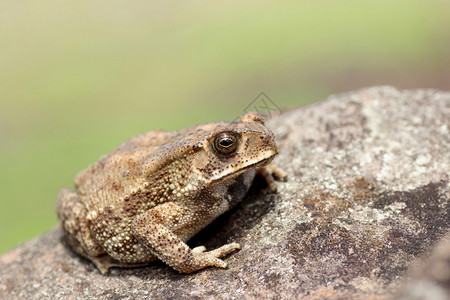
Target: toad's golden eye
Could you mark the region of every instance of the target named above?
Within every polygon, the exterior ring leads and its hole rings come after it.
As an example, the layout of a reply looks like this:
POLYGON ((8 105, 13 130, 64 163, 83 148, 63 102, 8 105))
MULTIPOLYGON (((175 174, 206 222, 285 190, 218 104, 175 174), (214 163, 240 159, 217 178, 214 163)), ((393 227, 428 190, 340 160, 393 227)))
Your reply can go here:
POLYGON ((236 136, 234 133, 226 132, 227 133, 222 133, 217 136, 214 141, 213 145, 215 150, 221 154, 230 154, 234 152, 237 148, 237 145, 238 141, 236 136))

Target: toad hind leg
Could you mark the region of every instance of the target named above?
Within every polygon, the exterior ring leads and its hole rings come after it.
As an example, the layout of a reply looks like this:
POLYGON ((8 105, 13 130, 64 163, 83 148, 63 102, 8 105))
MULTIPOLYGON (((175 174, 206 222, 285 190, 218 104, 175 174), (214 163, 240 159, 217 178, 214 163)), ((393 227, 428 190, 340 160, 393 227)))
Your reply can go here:
POLYGON ((68 242, 77 253, 88 258, 95 257, 103 254, 104 251, 91 234, 86 217, 86 209, 75 192, 67 189, 64 189, 58 194, 56 206, 56 210, 63 230, 67 233, 66 237, 68 242))
POLYGON ((144 263, 123 263, 118 261, 114 259, 108 255, 103 255, 99 256, 93 257, 88 257, 95 265, 99 270, 102 274, 104 274, 108 273, 110 268, 115 267, 126 268, 135 267, 139 267, 148 265, 151 261, 144 263))
POLYGON ((87 223, 86 216, 87 212, 84 206, 79 199, 78 195, 74 192, 64 188, 59 194, 57 199, 56 208, 57 213, 64 231, 67 232, 66 237, 67 242, 71 245, 74 251, 84 257, 92 261, 102 274, 107 273, 110 267, 133 267, 146 265, 150 262, 130 264, 120 262, 105 253, 103 249, 96 241, 92 235, 87 223))
POLYGON ((180 209, 176 204, 170 203, 164 203, 142 214, 135 219, 134 224, 134 235, 156 256, 162 261, 176 270, 182 273, 191 273, 209 266, 213 266, 223 268, 227 268, 227 264, 219 258, 228 254, 240 248, 240 245, 236 243, 227 244, 217 249, 210 251, 206 251, 205 247, 202 246, 192 249, 179 237, 170 230, 171 224, 169 223, 170 217, 174 210, 180 209), (164 220, 161 220, 161 216, 165 216, 164 220))

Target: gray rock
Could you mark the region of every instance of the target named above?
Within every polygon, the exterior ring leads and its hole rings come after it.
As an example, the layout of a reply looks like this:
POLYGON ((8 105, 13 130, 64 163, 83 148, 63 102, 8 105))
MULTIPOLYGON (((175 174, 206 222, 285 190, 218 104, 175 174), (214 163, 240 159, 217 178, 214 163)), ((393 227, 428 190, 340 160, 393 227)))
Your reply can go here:
POLYGON ((202 244, 211 249, 232 241, 240 243, 244 248, 225 259, 230 264, 227 270, 210 268, 190 275, 179 274, 161 263, 133 269, 114 269, 106 276, 100 274, 92 263, 74 254, 66 245, 59 227, 24 244, 0 257, 0 298, 111 298, 115 299, 154 298, 168 299, 191 298, 259 298, 286 299, 290 298, 331 299, 394 297, 411 300, 417 294, 408 294, 408 286, 419 280, 438 285, 443 296, 449 297, 445 257, 450 257, 450 247, 441 246, 436 255, 445 261, 440 274, 423 268, 407 282, 411 267, 428 258, 438 244, 450 230, 450 128, 450 94, 432 90, 399 91, 390 87, 376 87, 332 97, 326 101, 286 112, 268 123, 277 136, 281 148, 276 162, 288 172, 289 182, 278 184, 278 194, 270 194, 261 180, 257 180, 248 197, 189 242, 191 246, 202 244))
POLYGON ((415 271, 411 279, 403 285, 396 298, 400 300, 446 300, 450 299, 450 233, 438 246, 433 256, 418 267, 415 271))

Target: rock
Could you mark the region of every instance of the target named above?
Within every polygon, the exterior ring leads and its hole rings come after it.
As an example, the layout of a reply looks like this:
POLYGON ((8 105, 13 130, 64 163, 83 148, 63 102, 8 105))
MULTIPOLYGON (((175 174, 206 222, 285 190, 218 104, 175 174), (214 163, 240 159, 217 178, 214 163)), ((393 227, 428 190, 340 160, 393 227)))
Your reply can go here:
POLYGON ((412 277, 403 287, 399 292, 396 299, 415 300, 446 300, 450 298, 450 233, 438 246, 433 256, 425 262, 420 265, 414 273, 412 277))
POLYGON ((244 248, 226 258, 230 269, 209 268, 190 275, 179 274, 162 263, 154 263, 146 267, 130 269, 114 269, 106 276, 100 274, 93 264, 73 253, 66 245, 60 229, 55 229, 22 245, 0 257, 0 298, 159 298, 163 299, 194 298, 262 298, 285 299, 293 298, 326 299, 397 297, 404 299, 414 298, 407 287, 430 274, 438 276, 438 281, 428 280, 439 286, 441 294, 449 298, 447 271, 450 247, 444 247, 436 255, 447 259, 438 273, 425 269, 410 277, 411 268, 430 256, 436 246, 450 230, 450 132, 450 94, 432 90, 399 91, 390 87, 376 87, 332 97, 326 101, 286 112, 268 122, 278 138, 280 149, 276 162, 288 172, 288 182, 278 184, 278 194, 269 193, 262 180, 257 180, 248 197, 229 212, 218 219, 188 243, 192 246, 204 244, 209 250, 232 241, 240 243, 244 248))

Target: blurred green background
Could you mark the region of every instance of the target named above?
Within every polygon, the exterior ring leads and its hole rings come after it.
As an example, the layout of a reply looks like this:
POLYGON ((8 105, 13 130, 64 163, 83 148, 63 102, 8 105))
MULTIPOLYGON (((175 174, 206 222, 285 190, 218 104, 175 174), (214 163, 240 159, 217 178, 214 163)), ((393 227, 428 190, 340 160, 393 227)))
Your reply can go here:
POLYGON ((235 118, 262 90, 280 107, 293 107, 323 99, 330 94, 373 85, 389 84, 402 88, 430 87, 450 90, 450 1, 381 0, 373 1, 224 1, 220 2, 202 1, 70 1, 43 0, 37 1, 0 1, 0 254, 57 224, 54 208, 55 198, 61 188, 72 187, 75 174, 131 136, 153 129, 176 129, 200 123, 235 118))

